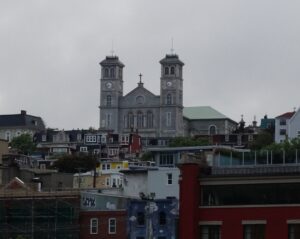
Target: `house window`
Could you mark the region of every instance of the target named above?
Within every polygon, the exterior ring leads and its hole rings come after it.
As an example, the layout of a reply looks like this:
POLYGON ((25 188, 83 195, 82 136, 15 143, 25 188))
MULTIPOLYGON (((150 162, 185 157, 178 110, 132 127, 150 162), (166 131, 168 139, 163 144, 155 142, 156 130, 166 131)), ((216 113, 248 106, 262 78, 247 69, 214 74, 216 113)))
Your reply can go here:
POLYGON ((116 219, 114 218, 110 218, 109 221, 109 234, 115 234, 116 232, 116 219))
POLYGON ((165 69, 165 75, 169 75, 169 67, 165 67, 164 71, 165 69))
POLYGON ((145 214, 142 212, 138 212, 137 215, 137 224, 140 226, 144 226, 145 224, 145 214))
POLYGON ((200 238, 203 239, 221 239, 220 234, 220 226, 218 225, 202 225, 204 226, 200 226, 200 238))
POLYGON ((280 135, 286 135, 286 129, 280 129, 280 135))
POLYGON ((159 215, 159 224, 162 225, 166 225, 166 213, 164 212, 160 212, 159 215))
POLYGON ((172 98, 171 94, 167 94, 167 105, 171 105, 172 103, 172 98))
POLYGON ((280 119, 280 120, 279 124, 282 125, 286 125, 286 119, 280 119))
POLYGON ((106 98, 106 106, 111 106, 112 101, 110 100, 112 100, 111 95, 107 95, 106 98))
POLYGON ((172 185, 173 184, 173 180, 172 173, 168 173, 167 176, 167 183, 168 185, 172 185))
POLYGON ((296 239, 300 238, 300 224, 289 224, 288 227, 288 239, 296 239))
POLYGON ((174 166, 174 161, 173 154, 167 154, 161 153, 160 155, 159 166, 174 166))
POLYGON ((244 235, 243 239, 264 239, 265 237, 265 225, 263 224, 255 224, 251 225, 244 225, 244 235))
POLYGON ((171 126, 171 112, 166 112, 166 126, 171 126))
POLYGON ((106 179, 106 186, 110 186, 110 178, 108 176, 106 179))
POLYGON ((82 137, 81 138, 81 134, 77 134, 77 141, 81 141, 82 137))
POLYGON ((98 234, 98 219, 96 218, 91 218, 90 221, 90 234, 98 234))
POLYGON ((80 152, 87 152, 87 147, 80 147, 80 152))

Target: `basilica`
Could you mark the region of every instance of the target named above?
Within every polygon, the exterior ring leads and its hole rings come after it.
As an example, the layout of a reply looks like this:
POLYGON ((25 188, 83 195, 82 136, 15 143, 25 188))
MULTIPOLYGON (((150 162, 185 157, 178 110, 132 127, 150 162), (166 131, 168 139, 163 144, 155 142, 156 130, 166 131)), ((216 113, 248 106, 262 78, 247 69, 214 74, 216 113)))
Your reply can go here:
POLYGON ((145 88, 141 78, 136 88, 125 95, 123 93, 123 73, 124 65, 117 56, 107 56, 104 60, 100 62, 101 69, 100 90, 100 129, 110 131, 114 133, 125 135, 131 132, 138 132, 141 137, 149 139, 153 138, 160 139, 181 136, 208 135, 213 134, 226 134, 236 127, 236 123, 224 115, 209 106, 193 107, 183 107, 183 68, 184 64, 179 58, 177 54, 168 54, 159 62, 161 70, 160 83, 160 95, 156 95, 145 88))
POLYGON ((160 91, 160 95, 156 95, 145 88, 140 75, 140 81, 135 89, 134 89, 124 96, 123 91, 123 71, 124 65, 117 56, 108 56, 100 63, 101 67, 100 104, 100 129, 113 130, 114 133, 125 134, 133 130, 138 132, 144 138, 153 138, 166 137, 183 136, 184 132, 183 125, 183 86, 182 69, 184 64, 176 54, 170 54, 165 56, 160 62, 161 66, 160 91))

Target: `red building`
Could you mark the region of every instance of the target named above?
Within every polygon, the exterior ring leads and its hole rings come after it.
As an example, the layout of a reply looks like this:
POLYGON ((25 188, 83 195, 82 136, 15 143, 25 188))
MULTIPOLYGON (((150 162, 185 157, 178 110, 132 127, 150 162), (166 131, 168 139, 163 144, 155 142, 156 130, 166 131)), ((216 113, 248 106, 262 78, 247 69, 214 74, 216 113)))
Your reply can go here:
POLYGON ((188 159, 180 165, 181 172, 180 187, 180 216, 179 229, 180 239, 262 239, 296 239, 300 238, 300 165, 296 163, 292 165, 291 164, 271 165, 248 165, 225 167, 207 167, 205 161, 200 162, 195 159, 188 159))
POLYGON ((127 199, 122 197, 113 196, 105 195, 93 192, 82 192, 81 195, 80 225, 80 238, 83 239, 101 238, 106 239, 127 239, 127 212, 126 208, 127 204, 127 199))

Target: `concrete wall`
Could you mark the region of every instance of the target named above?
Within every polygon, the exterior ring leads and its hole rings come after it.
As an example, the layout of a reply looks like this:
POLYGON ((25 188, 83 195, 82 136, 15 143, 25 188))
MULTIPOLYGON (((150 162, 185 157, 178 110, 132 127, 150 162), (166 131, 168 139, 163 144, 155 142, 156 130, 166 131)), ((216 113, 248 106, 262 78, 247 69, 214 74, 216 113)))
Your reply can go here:
POLYGON ((151 192, 155 192, 155 199, 163 199, 167 197, 174 197, 179 198, 179 185, 178 183, 180 171, 178 168, 172 168, 162 167, 164 168, 159 168, 159 170, 152 171, 148 171, 148 192, 151 193, 151 192), (172 175, 172 184, 168 184, 168 174, 172 175))

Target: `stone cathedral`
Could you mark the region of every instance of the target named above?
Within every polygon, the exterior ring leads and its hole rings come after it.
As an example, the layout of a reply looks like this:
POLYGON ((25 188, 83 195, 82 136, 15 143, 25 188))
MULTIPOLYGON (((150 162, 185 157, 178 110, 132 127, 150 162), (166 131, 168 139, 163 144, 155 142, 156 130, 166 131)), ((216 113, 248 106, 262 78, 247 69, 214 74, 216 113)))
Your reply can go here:
POLYGON ((123 93, 123 73, 124 65, 117 56, 108 56, 100 63, 101 67, 100 92, 100 129, 107 130, 111 130, 115 133, 124 134, 137 131, 144 138, 166 138, 178 136, 182 136, 184 132, 183 119, 183 84, 182 69, 184 64, 176 54, 168 54, 159 62, 161 66, 160 89, 160 95, 156 95, 145 88, 140 75, 140 80, 136 88, 125 95, 123 93))

